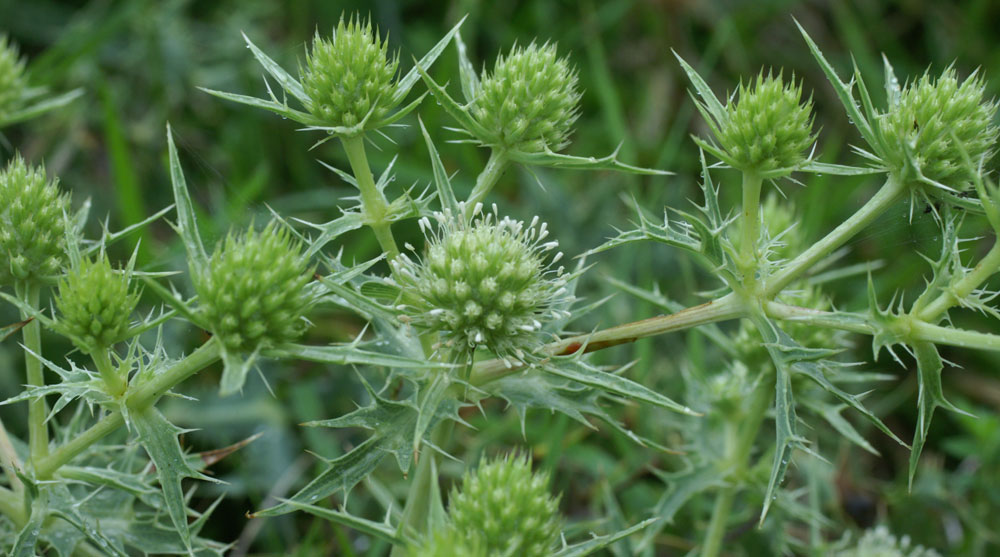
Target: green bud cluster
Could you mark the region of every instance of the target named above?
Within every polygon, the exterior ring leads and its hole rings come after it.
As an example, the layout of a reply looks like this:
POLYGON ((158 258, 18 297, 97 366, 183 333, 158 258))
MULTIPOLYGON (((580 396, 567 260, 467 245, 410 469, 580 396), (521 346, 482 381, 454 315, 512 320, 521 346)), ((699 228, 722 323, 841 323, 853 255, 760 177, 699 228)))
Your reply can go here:
POLYGON ((67 231, 65 216, 69 209, 69 196, 59 191, 56 179, 48 179, 44 167, 29 167, 21 156, 16 155, 4 170, 0 172, 0 285, 15 281, 35 281, 58 274, 64 262, 67 231))
POLYGON ((900 93, 898 100, 878 121, 888 152, 882 154, 890 170, 909 180, 921 177, 956 191, 965 191, 970 187, 981 160, 991 158, 995 152, 999 132, 994 120, 997 110, 997 101, 985 101, 985 82, 976 74, 959 83, 955 69, 948 69, 939 78, 934 79, 926 73, 919 79, 906 85, 900 93), (967 155, 974 165, 970 168, 965 162, 967 155), (919 176, 910 175, 913 170, 919 172, 919 176))
POLYGON ((528 457, 509 456, 481 464, 474 473, 466 473, 460 489, 453 489, 450 496, 448 515, 451 528, 467 539, 477 539, 489 556, 516 555, 523 557, 549 557, 559 538, 561 529, 561 518, 558 511, 558 500, 549 493, 549 479, 546 473, 533 474, 528 457))
POLYGON ((0 34, 0 122, 4 121, 10 114, 18 108, 27 85, 24 77, 25 61, 21 58, 15 45, 9 42, 6 36, 0 34))
POLYGON ((378 31, 373 29, 370 21, 362 23, 357 17, 345 22, 342 17, 331 39, 326 40, 316 35, 306 61, 306 68, 302 78, 303 87, 310 100, 307 106, 310 112, 331 127, 350 127, 358 125, 367 118, 369 122, 376 122, 384 118, 394 104, 392 99, 395 89, 394 79, 398 66, 398 56, 388 58, 387 41, 381 40, 378 31))
POLYGON ((427 252, 422 261, 401 255, 392 262, 395 278, 402 290, 401 320, 427 332, 441 332, 447 346, 460 350, 484 346, 502 358, 515 357, 522 360, 543 341, 542 322, 564 315, 556 306, 570 302, 562 266, 553 271, 548 268, 562 258, 562 252, 557 253, 547 266, 544 255, 558 246, 556 241, 544 242, 548 234, 546 222, 538 226, 537 216, 530 224, 497 216, 495 205, 492 213, 481 214, 481 204, 473 210, 474 221, 470 224, 444 213, 435 214, 438 226, 435 230, 427 216, 420 220, 421 228, 428 237, 427 252))
POLYGON ((736 99, 730 101, 726 107, 727 116, 724 122, 711 123, 718 142, 732 166, 744 171, 760 173, 792 171, 806 160, 806 154, 815 141, 816 135, 812 133, 813 119, 811 99, 801 103, 802 90, 800 85, 784 83, 780 74, 776 77, 769 73, 765 76, 762 71, 753 83, 740 85, 736 99))
POLYGON ((139 301, 139 293, 130 287, 131 272, 125 271, 114 271, 106 256, 102 256, 94 260, 85 259, 69 271, 60 282, 55 304, 59 314, 55 322, 55 329, 73 340, 77 347, 87 353, 104 349, 123 339, 129 328, 130 318, 139 301))
POLYGON ((578 116, 579 93, 577 89, 577 74, 565 58, 558 58, 555 44, 547 43, 541 46, 532 43, 526 47, 514 47, 507 56, 499 56, 492 73, 484 75, 479 92, 471 107, 471 113, 481 126, 490 132, 491 137, 481 138, 484 142, 499 148, 526 152, 559 151, 568 145, 572 127, 578 116))
POLYGON ((292 241, 287 231, 271 223, 259 233, 252 228, 239 235, 231 233, 212 255, 205 274, 195 278, 195 286, 200 300, 199 317, 229 351, 249 351, 294 340, 301 336, 306 327, 304 315, 311 304, 311 298, 306 288, 311 272, 298 244, 292 241))
POLYGON ((892 535, 886 527, 880 526, 866 531, 854 547, 834 553, 835 557, 941 557, 938 552, 913 543, 907 536, 899 538, 892 535))
POLYGON ((475 536, 469 538, 451 528, 441 528, 432 532, 420 543, 412 544, 408 549, 408 557, 492 557, 483 547, 479 537, 475 536))

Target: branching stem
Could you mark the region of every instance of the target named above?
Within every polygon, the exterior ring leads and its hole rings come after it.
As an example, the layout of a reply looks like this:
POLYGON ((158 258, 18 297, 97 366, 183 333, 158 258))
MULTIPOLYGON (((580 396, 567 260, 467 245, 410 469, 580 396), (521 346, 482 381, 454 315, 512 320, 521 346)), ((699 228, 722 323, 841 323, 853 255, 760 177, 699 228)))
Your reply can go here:
POLYGON ((477 204, 482 202, 495 185, 506 170, 509 164, 509 161, 506 154, 503 150, 496 149, 492 149, 489 159, 485 167, 477 178, 476 183, 468 198, 466 205, 469 211, 477 204))
POLYGON ((111 361, 109 348, 99 347, 90 354, 103 380, 110 391, 111 395, 116 397, 124 393, 127 387, 126 381, 123 375, 115 367, 111 361))
POLYGON ((1000 238, 976 266, 973 270, 951 285, 949 289, 941 294, 929 304, 917 313, 917 317, 926 322, 932 323, 936 321, 949 309, 971 294, 975 290, 1000 269, 1000 238))
POLYGON ((378 190, 371 172, 366 153, 363 134, 350 137, 342 137, 342 142, 355 178, 358 184, 362 206, 366 222, 372 229, 380 245, 390 261, 400 254, 391 229, 391 224, 388 220, 388 203, 383 193, 378 190))

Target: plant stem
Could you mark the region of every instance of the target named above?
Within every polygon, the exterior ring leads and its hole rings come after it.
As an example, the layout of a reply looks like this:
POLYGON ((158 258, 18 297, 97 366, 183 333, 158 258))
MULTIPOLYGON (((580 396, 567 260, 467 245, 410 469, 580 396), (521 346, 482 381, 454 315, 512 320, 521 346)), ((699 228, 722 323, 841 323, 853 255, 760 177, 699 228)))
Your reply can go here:
MULTIPOLYGON (((436 455, 433 450, 424 450, 418 463, 416 473, 409 487, 398 531, 400 538, 413 531, 422 535, 427 533, 430 518, 431 504, 435 495, 435 491, 439 489, 437 476, 436 455)), ((446 420, 435 425, 431 434, 431 443, 441 448, 450 437, 453 430, 454 421, 446 420)), ((403 557, 408 554, 406 547, 395 545, 389 557, 403 557)))
POLYGON ((23 527, 27 520, 27 518, 24 513, 23 504, 23 500, 13 492, 3 487, 0 487, 0 514, 6 515, 15 525, 19 529, 23 527))
MULTIPOLYGON (((126 405, 133 410, 142 410, 148 408, 173 387, 217 360, 221 352, 218 342, 214 338, 209 341, 162 373, 155 376, 134 390, 126 399, 126 405)), ((124 425, 124 418, 120 412, 116 411, 106 415, 84 432, 58 448, 45 458, 35 463, 35 470, 41 480, 52 476, 56 470, 95 443, 124 425)))
POLYGON ((972 271, 954 283, 933 301, 917 313, 916 317, 927 322, 935 322, 942 314, 965 298, 1000 269, 1000 240, 998 240, 987 254, 976 266, 972 271))
MULTIPOLYGON (((27 383, 31 386, 38 387, 44 386, 44 377, 41 360, 40 322, 36 319, 32 319, 22 310, 21 315, 24 320, 31 320, 22 328, 24 347, 34 354, 24 353, 27 383)), ((46 421, 47 413, 47 406, 43 396, 29 401, 29 414, 28 421, 30 457, 34 463, 43 458, 48 454, 49 439, 46 421)), ((26 284, 23 290, 28 304, 33 309, 38 309, 40 297, 40 290, 38 284, 26 284)))
POLYGON ((400 254, 391 229, 391 223, 387 221, 388 203, 383 193, 377 188, 367 159, 363 134, 350 137, 341 137, 353 173, 358 185, 366 222, 372 229, 381 247, 390 261, 400 254))
MULTIPOLYGON (((540 350, 540 354, 555 356, 571 354, 583 349, 587 353, 617 345, 633 342, 642 338, 685 329, 705 324, 737 318, 745 314, 744 306, 740 298, 731 293, 716 300, 679 311, 673 314, 659 316, 610 328, 590 334, 571 337, 548 344, 540 350)), ((499 359, 476 363, 474 367, 470 382, 474 386, 481 385, 513 373, 522 368, 524 364, 517 363, 509 364, 499 359)))
POLYGON ((110 348, 99 347, 91 353, 91 357, 111 395, 117 397, 124 393, 127 387, 125 379, 112 363, 110 357, 110 348))
POLYGON ((469 212, 478 203, 482 202, 501 177, 508 167, 509 161, 505 152, 497 149, 492 149, 490 156, 484 169, 478 176, 474 187, 468 198, 466 205, 469 212))
POLYGON ((867 226, 892 205, 907 190, 907 184, 890 175, 885 183, 871 199, 854 214, 838 226, 825 237, 797 256, 766 282, 764 296, 769 299, 774 297, 793 281, 823 258, 845 243, 867 226))
POLYGON ((760 176, 752 172, 743 172, 742 194, 743 198, 742 211, 741 263, 744 273, 743 281, 745 286, 748 286, 756 281, 756 274, 758 259, 758 245, 760 234, 761 217, 759 204, 762 181, 760 176))
POLYGON ((16 452, 1 421, 0 422, 0 468, 6 475, 11 486, 17 494, 24 488, 16 473, 21 469, 20 461, 16 452))

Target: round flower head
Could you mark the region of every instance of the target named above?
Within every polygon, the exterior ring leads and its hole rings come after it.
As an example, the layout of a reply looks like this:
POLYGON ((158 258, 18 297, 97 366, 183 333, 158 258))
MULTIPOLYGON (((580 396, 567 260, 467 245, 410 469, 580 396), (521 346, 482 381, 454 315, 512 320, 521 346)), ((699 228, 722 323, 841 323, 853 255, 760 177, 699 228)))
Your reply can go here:
POLYGON ((483 547, 479 537, 474 535, 469 538, 449 525, 448 527, 437 529, 421 541, 410 546, 408 552, 409 557, 493 557, 483 547))
POLYGON ((69 209, 69 196, 60 192, 55 179, 49 180, 43 167, 31 167, 17 154, 4 170, 0 171, 0 285, 14 280, 31 281, 58 274, 65 258, 65 248, 67 229, 64 215, 69 209))
POLYGON ((61 280, 55 302, 59 314, 55 323, 56 330, 69 337, 83 351, 87 353, 107 348, 124 337, 129 327, 130 318, 138 303, 139 295, 137 291, 130 289, 130 271, 118 272, 114 271, 105 255, 95 260, 84 259, 61 280))
POLYGON ((394 79, 398 66, 398 56, 389 58, 387 52, 387 40, 382 41, 377 30, 373 32, 371 21, 363 22, 355 17, 346 23, 342 17, 330 41, 316 35, 306 61, 306 68, 302 77, 302 84, 310 100, 307 105, 311 113, 325 122, 331 127, 353 127, 364 121, 376 122, 382 119, 393 106, 392 99, 395 89, 394 79))
POLYGON ((4 121, 9 115, 19 107, 26 85, 24 77, 25 63, 19 56, 16 46, 8 42, 7 36, 0 35, 0 122, 4 121))
POLYGON ((580 95, 577 91, 577 75, 565 58, 558 58, 555 44, 539 45, 532 43, 526 47, 514 47, 507 56, 500 56, 497 60, 493 72, 483 76, 479 92, 471 107, 472 114, 481 126, 490 133, 489 137, 479 138, 485 143, 501 148, 526 152, 557 151, 567 147, 573 124, 577 118, 580 95))
POLYGON ((898 100, 879 121, 887 152, 882 154, 890 170, 907 180, 923 178, 937 185, 956 191, 964 191, 969 188, 980 161, 993 157, 999 130, 993 121, 997 110, 996 101, 985 101, 985 83, 977 76, 973 76, 960 83, 953 69, 948 69, 936 80, 925 73, 920 79, 905 86, 900 93, 898 100), (965 162, 967 155, 974 165, 971 169, 965 162))
POLYGON ((755 82, 749 85, 740 84, 736 100, 730 100, 726 108, 726 120, 712 124, 719 146, 724 153, 726 162, 737 169, 764 174, 770 173, 778 175, 789 173, 806 160, 806 154, 817 137, 812 132, 813 117, 811 100, 801 103, 801 85, 784 83, 780 74, 776 77, 760 73, 755 82))
POLYGON ((560 537, 561 521, 558 511, 558 500, 548 492, 549 477, 545 473, 533 474, 527 457, 509 456, 481 464, 474 473, 466 473, 460 490, 453 489, 450 496, 448 516, 453 529, 468 538, 477 538, 488 555, 517 555, 521 557, 548 557, 560 537))
POLYGON ((261 231, 255 231, 252 227, 240 236, 230 233, 213 254, 205 274, 194 279, 200 302, 199 314, 206 325, 229 351, 252 351, 258 348, 293 341, 305 331, 306 323, 303 317, 311 302, 306 286, 310 279, 311 272, 298 244, 293 242, 286 231, 271 223, 261 231))
MULTIPOLYGON (((545 262, 546 253, 557 247, 557 242, 544 242, 548 234, 545 223, 537 226, 537 216, 530 224, 497 216, 495 205, 492 213, 481 214, 481 204, 472 212, 475 219, 470 225, 441 212, 435 215, 438 225, 435 230, 428 218, 420 219, 421 228, 428 237, 427 252, 422 261, 414 261, 404 254, 392 261, 396 279, 402 290, 401 319, 425 331, 442 333, 445 345, 461 351, 483 346, 502 358, 515 357, 523 361, 529 353, 543 342, 542 323, 564 314, 555 307, 569 301, 562 266, 553 272, 545 262)), ((556 263, 562 256, 561 252, 552 257, 551 264, 556 263)))
POLYGON ((939 552, 912 543, 909 537, 905 536, 898 538, 892 535, 885 526, 879 526, 864 533, 855 547, 836 552, 834 557, 940 557, 939 552))

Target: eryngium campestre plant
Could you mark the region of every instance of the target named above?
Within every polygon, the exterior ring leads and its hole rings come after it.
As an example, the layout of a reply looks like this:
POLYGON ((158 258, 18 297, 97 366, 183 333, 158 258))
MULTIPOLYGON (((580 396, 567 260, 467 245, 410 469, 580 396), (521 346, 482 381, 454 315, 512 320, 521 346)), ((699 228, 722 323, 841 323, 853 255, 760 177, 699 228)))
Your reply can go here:
POLYGON ((10 43, 5 35, 0 35, 0 122, 4 121, 8 115, 19 107, 27 83, 24 78, 25 62, 19 55, 18 50, 14 44, 10 43))
POLYGON ((311 271, 298 243, 293 241, 286 230, 277 226, 273 221, 261 231, 255 231, 252 225, 243 235, 230 233, 210 258, 207 272, 194 280, 200 303, 199 314, 227 350, 246 352, 298 339, 306 328, 305 313, 311 302, 306 286, 310 279, 311 271))
POLYGON ((549 494, 549 479, 546 473, 532 474, 530 460, 525 456, 508 456, 481 464, 474 473, 466 472, 460 489, 453 489, 450 496, 448 515, 451 528, 461 536, 471 540, 478 538, 478 543, 488 556, 516 555, 523 557, 548 557, 559 538, 561 530, 561 518, 558 512, 558 499, 549 494))
POLYGON ((69 208, 69 196, 59 191, 56 179, 48 179, 44 167, 29 167, 21 156, 16 155, 4 170, 0 172, 0 285, 15 281, 35 281, 58 274, 65 259, 65 246, 68 230, 64 216, 69 208))
POLYGON ((352 127, 365 120, 375 122, 381 120, 394 105, 392 100, 395 90, 394 77, 398 67, 398 56, 387 57, 387 40, 381 40, 378 30, 373 30, 370 20, 364 23, 356 17, 347 22, 341 19, 331 39, 326 40, 316 35, 306 61, 306 68, 302 76, 302 84, 310 100, 307 107, 312 114, 328 123, 329 127, 352 127))
POLYGON ((985 101, 985 85, 980 76, 974 75, 959 83, 954 69, 948 69, 936 80, 926 73, 919 79, 906 85, 895 102, 890 101, 890 109, 881 116, 878 122, 889 152, 882 154, 889 169, 906 180, 922 178, 955 191, 965 191, 969 189, 980 162, 994 156, 999 130, 994 123, 997 107, 996 100, 985 101), (966 164, 966 156, 973 162, 972 168, 966 164))
POLYGON ((566 59, 557 56, 556 45, 548 43, 540 46, 532 42, 526 47, 514 47, 507 56, 498 57, 493 72, 483 76, 479 93, 471 108, 472 115, 491 135, 480 139, 485 143, 497 148, 526 152, 559 151, 568 145, 572 127, 578 116, 579 93, 577 89, 577 74, 566 59))
POLYGON ((102 255, 95 260, 83 259, 60 281, 55 303, 59 313, 55 323, 55 329, 68 337, 83 351, 87 353, 104 349, 124 338, 129 328, 130 318, 138 303, 140 294, 130 287, 131 270, 115 271, 106 256, 102 255))
POLYGON ((562 268, 550 269, 563 255, 559 251, 547 265, 545 254, 559 245, 556 241, 544 242, 548 234, 546 222, 539 226, 537 217, 529 224, 506 217, 500 219, 496 212, 482 214, 478 204, 473 213, 475 220, 470 224, 447 213, 436 213, 437 229, 426 216, 420 220, 420 226, 429 239, 424 259, 413 260, 404 253, 392 262, 395 278, 402 290, 401 319, 424 331, 442 333, 444 345, 462 353, 483 346, 502 358, 515 357, 521 360, 543 342, 542 323, 562 313, 556 307, 569 301, 562 268))
POLYGON ((811 100, 801 102, 802 84, 785 84, 780 73, 776 78, 769 72, 766 77, 762 71, 751 85, 741 83, 735 100, 730 100, 726 107, 726 121, 716 122, 706 117, 712 128, 727 163, 740 170, 761 174, 790 172, 806 160, 806 154, 817 137, 812 132, 813 117, 811 100))

